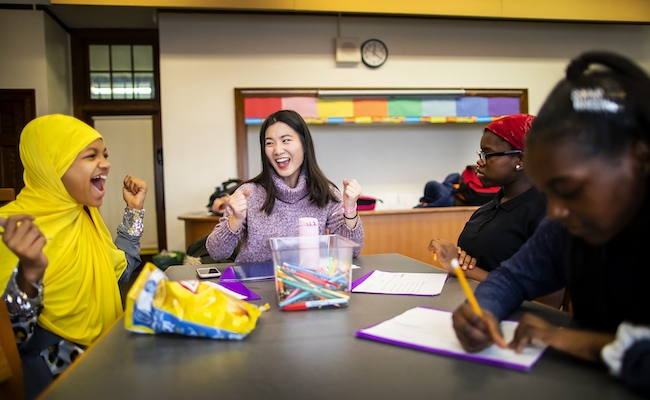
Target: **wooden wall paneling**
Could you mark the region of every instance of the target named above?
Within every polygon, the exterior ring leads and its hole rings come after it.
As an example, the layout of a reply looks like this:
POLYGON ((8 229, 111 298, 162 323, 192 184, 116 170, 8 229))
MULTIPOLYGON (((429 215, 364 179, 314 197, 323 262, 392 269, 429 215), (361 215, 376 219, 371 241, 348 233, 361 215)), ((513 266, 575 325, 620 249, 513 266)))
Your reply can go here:
POLYGON ((360 212, 365 234, 365 242, 361 255, 388 253, 398 253, 428 264, 433 264, 433 259, 427 248, 431 238, 440 238, 455 243, 465 224, 477 207, 446 207, 444 208, 435 208, 389 211, 364 211, 360 212))
MULTIPOLYGON (((363 211, 359 212, 364 227, 365 241, 361 255, 392 253, 398 253, 429 264, 433 264, 432 256, 427 249, 429 243, 432 238, 441 238, 456 243, 459 235, 468 219, 478 207, 444 207, 442 208, 432 208, 386 211, 363 211)), ((184 221, 185 231, 186 248, 195 240, 211 232, 221 217, 207 215, 205 212, 190 212, 177 217, 184 221)))

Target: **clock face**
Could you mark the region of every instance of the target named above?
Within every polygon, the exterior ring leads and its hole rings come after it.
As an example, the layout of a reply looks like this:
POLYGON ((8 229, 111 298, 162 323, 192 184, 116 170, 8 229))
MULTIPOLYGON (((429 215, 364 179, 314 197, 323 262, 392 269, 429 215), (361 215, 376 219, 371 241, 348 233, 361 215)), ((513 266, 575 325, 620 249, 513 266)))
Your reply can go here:
POLYGON ((387 59, 388 55, 388 51, 386 45, 378 39, 371 39, 364 42, 361 47, 361 54, 363 63, 372 68, 376 68, 384 64, 387 59))

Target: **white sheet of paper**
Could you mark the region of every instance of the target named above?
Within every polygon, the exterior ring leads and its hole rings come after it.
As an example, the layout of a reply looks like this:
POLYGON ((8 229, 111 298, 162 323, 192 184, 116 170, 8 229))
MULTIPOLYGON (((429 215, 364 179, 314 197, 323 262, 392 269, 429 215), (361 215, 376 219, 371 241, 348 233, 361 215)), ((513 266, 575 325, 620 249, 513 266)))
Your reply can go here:
MULTIPOLYGON (((421 307, 416 307, 379 324, 359 331, 364 334, 372 336, 371 339, 392 341, 392 343, 423 350, 458 356, 464 358, 488 362, 515 369, 528 370, 539 358, 547 346, 537 344, 527 346, 520 355, 509 349, 502 349, 494 345, 477 353, 469 353, 463 350, 453 329, 451 312, 421 307)), ((501 328, 506 342, 510 342, 514 335, 518 322, 510 321, 501 321, 501 328)))
POLYGON ((354 288, 351 292, 358 292, 382 294, 428 295, 433 296, 441 293, 449 274, 437 273, 398 273, 375 270, 366 280, 354 288))
POLYGON ((242 300, 246 298, 247 297, 243 295, 226 288, 217 283, 209 281, 207 281, 203 282, 214 288, 222 292, 232 296, 238 299, 242 300))

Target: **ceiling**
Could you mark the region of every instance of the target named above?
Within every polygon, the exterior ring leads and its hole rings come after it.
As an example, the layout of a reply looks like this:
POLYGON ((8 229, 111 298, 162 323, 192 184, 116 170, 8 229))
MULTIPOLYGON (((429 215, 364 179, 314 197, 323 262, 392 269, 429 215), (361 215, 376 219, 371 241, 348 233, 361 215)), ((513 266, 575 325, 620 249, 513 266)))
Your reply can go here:
POLYGON ((56 5, 45 5, 67 28, 74 29, 157 29, 157 9, 148 7, 130 7, 96 6, 56 5))
MULTIPOLYGON (((66 27, 72 29, 157 29, 157 16, 159 10, 189 10, 180 8, 163 8, 140 6, 107 6, 51 4, 50 0, 0 0, 0 9, 4 3, 28 8, 37 7, 45 7, 66 27)), ((645 2, 641 2, 640 7, 650 15, 650 6, 645 2)), ((228 7, 226 12, 234 12, 236 8, 228 7)), ((211 8, 195 8, 191 9, 206 11, 211 8)), ((608 18, 596 18, 595 20, 601 22, 608 18)), ((650 21, 649 17, 644 17, 643 23, 650 21)), ((245 3, 245 0, 237 0, 245 3)), ((536 19, 528 17, 525 19, 536 19)), ((255 12, 265 12, 259 10, 255 12)), ((278 10, 274 12, 284 12, 278 10)))

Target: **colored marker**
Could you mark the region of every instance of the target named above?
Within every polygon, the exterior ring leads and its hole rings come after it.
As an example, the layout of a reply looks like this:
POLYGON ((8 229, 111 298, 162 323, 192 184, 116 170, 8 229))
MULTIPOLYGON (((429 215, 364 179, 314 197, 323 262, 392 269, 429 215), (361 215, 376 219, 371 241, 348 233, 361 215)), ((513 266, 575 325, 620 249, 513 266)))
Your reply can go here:
POLYGON ((295 296, 280 303, 279 302, 279 307, 281 308, 286 306, 297 301, 306 297, 312 295, 312 293, 305 291, 295 296))
POLYGON ((329 272, 330 275, 334 275, 338 270, 338 259, 335 259, 332 266, 331 270, 329 272))
POLYGON ((285 278, 279 278, 283 280, 284 284, 287 285, 299 288, 306 291, 321 297, 329 298, 333 298, 333 294, 325 293, 317 288, 298 281, 293 281, 289 279, 285 278))
POLYGON ((337 297, 342 298, 348 299, 350 297, 342 292, 335 291, 324 288, 320 288, 321 291, 326 293, 337 297))
POLYGON ((294 271, 294 275, 305 279, 312 283, 319 285, 323 285, 331 284, 335 285, 335 283, 328 282, 328 281, 318 277, 299 271, 294 271))
POLYGON ((303 272, 305 272, 321 278, 335 282, 337 282, 341 280, 347 278, 343 275, 342 275, 334 277, 322 274, 320 274, 312 270, 307 269, 286 263, 282 264, 288 268, 303 272))
POLYGON ((300 290, 299 288, 295 288, 287 297, 282 300, 285 301, 286 301, 290 299, 296 295, 300 292, 300 290))
POLYGON ((291 304, 281 308, 288 311, 302 310, 306 310, 312 308, 319 308, 329 306, 339 306, 342 304, 347 304, 349 300, 345 299, 331 299, 327 300, 321 300, 309 301, 291 304))

